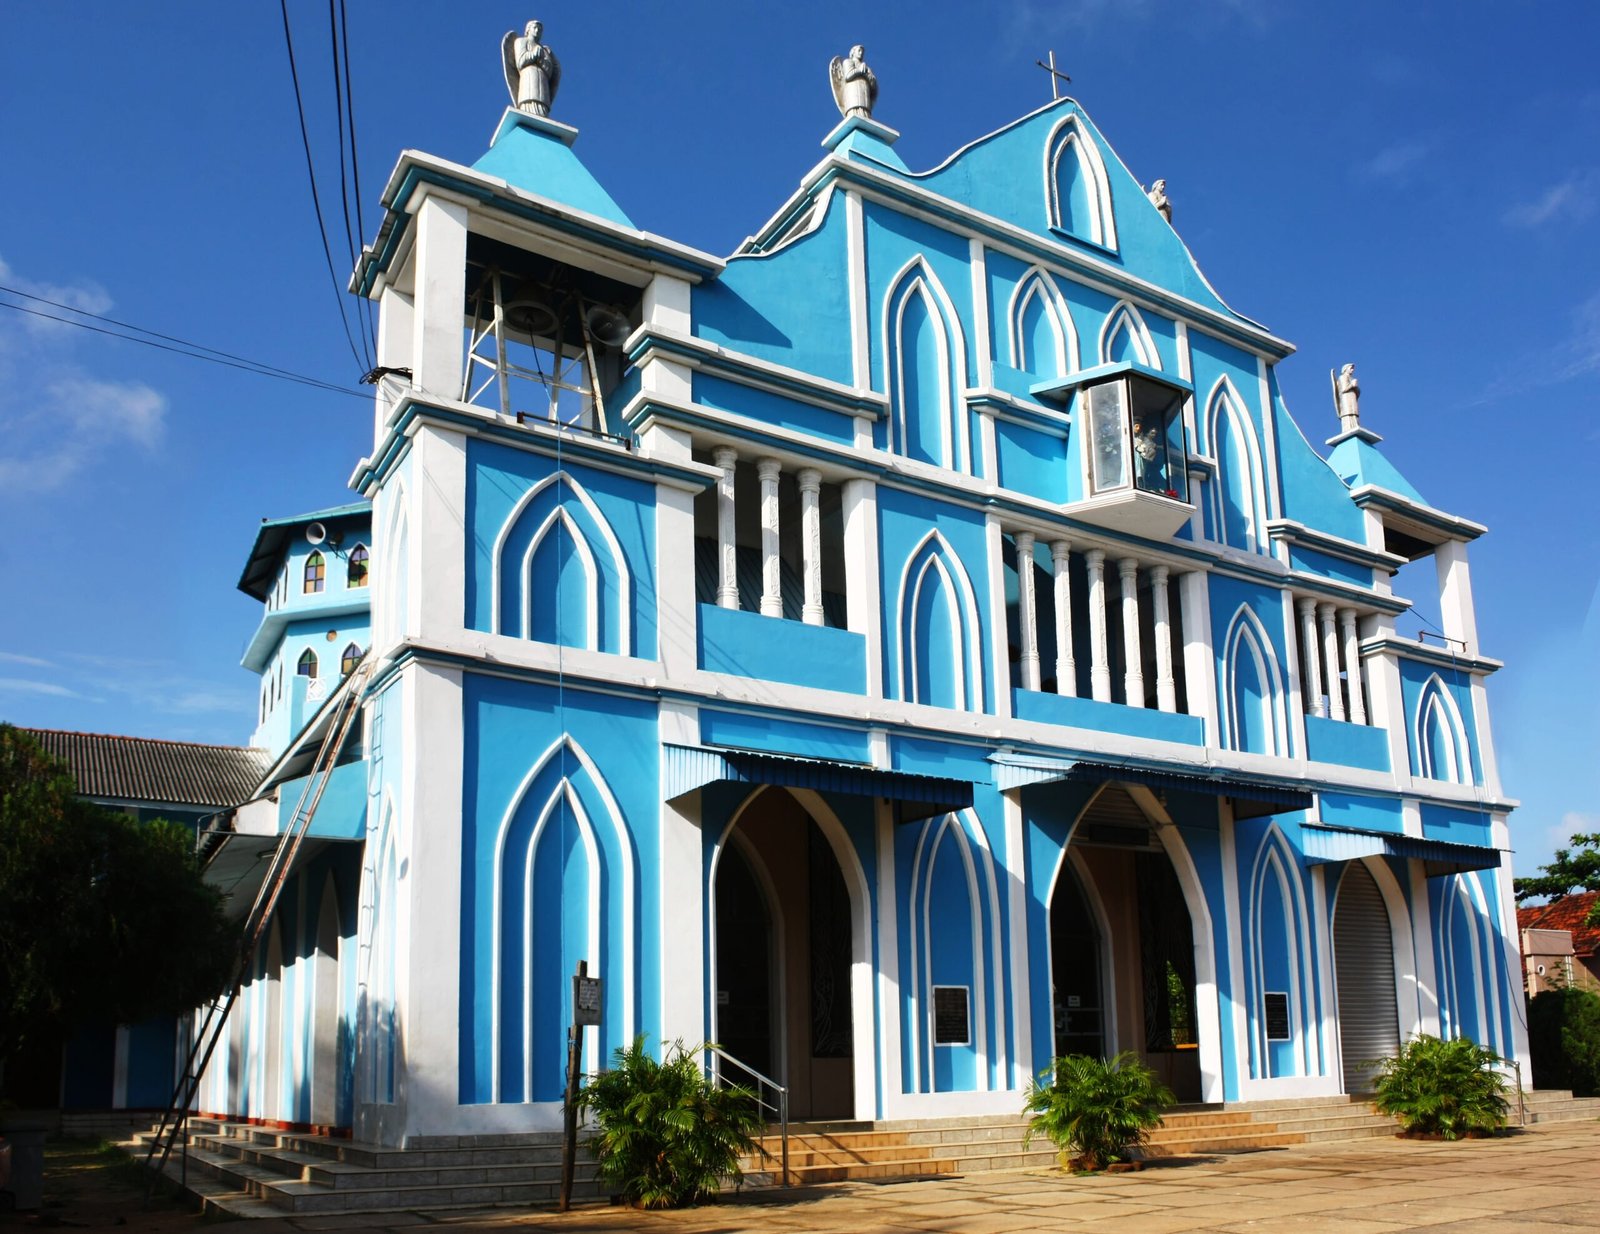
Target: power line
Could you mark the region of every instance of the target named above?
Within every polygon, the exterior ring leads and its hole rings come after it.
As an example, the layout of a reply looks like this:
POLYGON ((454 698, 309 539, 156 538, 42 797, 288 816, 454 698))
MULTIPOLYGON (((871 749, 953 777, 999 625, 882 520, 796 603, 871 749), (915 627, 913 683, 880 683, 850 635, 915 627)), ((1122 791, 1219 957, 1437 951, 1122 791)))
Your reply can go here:
MULTIPOLYGON (((358 248, 367 235, 362 204, 364 199, 359 172, 360 163, 354 112, 354 94, 351 80, 348 31, 348 0, 340 0, 341 40, 345 77, 346 118, 349 131, 351 173, 353 185, 357 226, 358 248)), ((368 338, 375 341, 376 335, 373 304, 367 296, 361 296, 360 303, 366 317, 368 338)))
MULTIPOLYGON (((358 249, 353 226, 346 155, 345 94, 341 74, 341 43, 338 20, 339 0, 329 0, 330 59, 335 105, 335 124, 338 154, 340 196, 346 243, 348 268, 355 267, 358 249)), ((370 370, 374 362, 368 344, 364 318, 358 305, 356 311, 361 350, 366 370, 370 370)))
POLYGON ((344 306, 344 293, 334 269, 324 216, 321 208, 295 57, 286 0, 280 0, 280 8, 303 148, 305 154, 313 204, 325 258, 340 318, 352 355, 361 371, 368 371, 371 366, 364 362, 355 344, 344 306))
MULTIPOLYGON (((137 343, 160 350, 270 378, 288 381, 322 390, 365 400, 368 396, 323 380, 279 369, 240 357, 226 358, 231 353, 224 353, 179 339, 173 339, 181 346, 175 346, 155 340, 173 338, 150 331, 141 331, 154 337, 146 338, 109 329, 78 320, 0 300, 0 307, 83 329, 109 337, 137 343)), ((138 327, 128 326, 133 330, 142 330, 138 327)))

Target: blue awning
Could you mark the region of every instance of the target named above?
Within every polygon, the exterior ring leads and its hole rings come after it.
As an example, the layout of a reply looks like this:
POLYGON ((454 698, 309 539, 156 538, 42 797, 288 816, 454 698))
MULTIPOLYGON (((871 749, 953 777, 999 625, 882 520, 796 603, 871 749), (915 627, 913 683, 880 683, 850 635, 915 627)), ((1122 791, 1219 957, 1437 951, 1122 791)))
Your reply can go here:
POLYGON ((897 821, 910 822, 969 807, 973 804, 973 784, 967 781, 894 771, 862 765, 746 751, 665 744, 662 751, 665 794, 668 801, 712 783, 727 782, 799 788, 866 797, 882 797, 895 804, 897 821))
POLYGON ((1069 781, 1091 783, 1113 781, 1215 796, 1226 796, 1234 802, 1235 818, 1249 818, 1312 807, 1314 798, 1310 790, 1242 777, 1222 770, 1202 775, 1160 769, 1002 752, 991 756, 994 780, 1001 792, 1030 785, 1069 781))
POLYGON ((1356 860, 1366 857, 1381 856, 1422 860, 1428 877, 1438 877, 1471 870, 1498 868, 1504 855, 1500 849, 1434 840, 1408 835, 1334 827, 1323 824, 1305 824, 1302 828, 1302 848, 1309 864, 1323 864, 1356 860))

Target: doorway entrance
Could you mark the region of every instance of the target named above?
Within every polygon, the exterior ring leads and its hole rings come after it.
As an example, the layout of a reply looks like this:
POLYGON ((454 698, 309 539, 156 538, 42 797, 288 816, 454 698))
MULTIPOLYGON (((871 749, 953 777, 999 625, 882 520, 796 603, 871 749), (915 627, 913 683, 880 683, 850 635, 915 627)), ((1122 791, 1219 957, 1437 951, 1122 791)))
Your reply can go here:
POLYGON ((851 987, 854 910, 842 870, 828 838, 795 798, 782 789, 765 789, 745 807, 721 848, 714 875, 715 939, 713 1039, 730 1054, 788 1087, 791 1119, 847 1119, 854 1115, 854 1033, 851 987))
POLYGON ((1383 895, 1372 874, 1359 862, 1350 862, 1341 877, 1335 903, 1333 927, 1336 992, 1345 1093, 1369 1093, 1377 1068, 1375 1061, 1397 1054, 1400 1040, 1391 925, 1383 895))

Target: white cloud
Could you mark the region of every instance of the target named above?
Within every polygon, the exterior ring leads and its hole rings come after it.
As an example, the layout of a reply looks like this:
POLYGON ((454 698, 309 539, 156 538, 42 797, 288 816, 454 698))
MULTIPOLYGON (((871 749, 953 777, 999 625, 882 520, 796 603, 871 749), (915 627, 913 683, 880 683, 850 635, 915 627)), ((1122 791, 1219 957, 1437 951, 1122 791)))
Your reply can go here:
POLYGON ((1568 811, 1563 814, 1560 822, 1548 828, 1546 835, 1547 841, 1552 850, 1571 847, 1571 837, 1576 834, 1593 834, 1600 831, 1600 814, 1590 814, 1577 811, 1568 811))
POLYGON ((1415 139, 1392 143, 1382 148, 1356 168, 1357 175, 1364 179, 1385 181, 1398 184, 1408 181, 1416 169, 1425 161, 1432 151, 1431 143, 1415 139))
MULTIPOLYGON (((104 289, 92 281, 80 281, 65 284, 39 281, 21 276, 0 256, 0 285, 78 310, 103 315, 113 307, 113 301, 104 289)), ((74 328, 64 323, 26 314, 17 314, 27 332, 36 336, 58 336, 70 334, 74 328)), ((59 310, 47 304, 28 304, 32 309, 59 315, 59 310)))
POLYGON ((1537 229, 1553 223, 1579 223, 1591 218, 1600 202, 1600 173, 1587 168, 1546 189, 1537 199, 1513 206, 1504 214, 1504 221, 1511 226, 1527 229, 1537 229))
POLYGON ((51 661, 37 657, 20 653, 0 652, 0 662, 17 664, 29 667, 44 668, 50 668, 55 667, 51 661))
POLYGON ((53 682, 47 682, 18 678, 0 677, 0 692, 23 693, 95 701, 77 691, 53 682))
POLYGON ((1600 290, 1571 309, 1568 329, 1564 337, 1554 345, 1520 359, 1512 369, 1488 383, 1472 405, 1481 406, 1600 371, 1600 290))

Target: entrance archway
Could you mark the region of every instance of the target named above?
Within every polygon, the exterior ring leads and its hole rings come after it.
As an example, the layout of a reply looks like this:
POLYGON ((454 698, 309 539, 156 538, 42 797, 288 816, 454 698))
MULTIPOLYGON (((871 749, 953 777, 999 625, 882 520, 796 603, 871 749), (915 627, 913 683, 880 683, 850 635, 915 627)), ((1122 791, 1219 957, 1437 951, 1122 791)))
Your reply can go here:
POLYGON ((1372 1061, 1388 1057, 1399 1051, 1400 1039, 1391 923, 1381 890, 1372 874, 1359 862, 1349 862, 1341 878, 1334 907, 1333 932, 1336 989, 1344 1092, 1350 1093, 1369 1092, 1377 1070, 1372 1061))
POLYGON ((730 1054, 788 1087, 791 1119, 831 1119, 856 1117, 856 969, 858 942, 864 936, 864 883, 844 835, 831 835, 838 823, 825 819, 827 831, 789 791, 768 788, 741 806, 719 850, 712 874, 715 919, 713 977, 713 1038, 730 1054), (841 843, 851 868, 840 863, 841 843))
POLYGON ((1050 930, 1056 1052, 1096 1053, 1106 1058, 1126 1049, 1137 1053, 1184 1102, 1202 1100, 1195 936, 1187 894, 1153 820, 1125 786, 1111 782, 1099 790, 1075 823, 1050 896, 1050 930))

